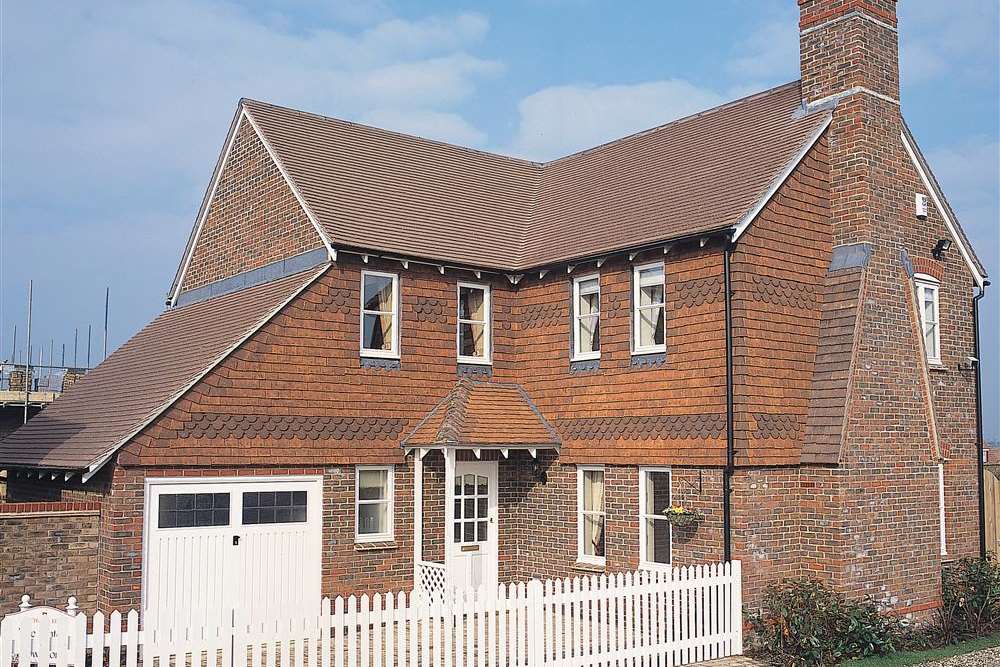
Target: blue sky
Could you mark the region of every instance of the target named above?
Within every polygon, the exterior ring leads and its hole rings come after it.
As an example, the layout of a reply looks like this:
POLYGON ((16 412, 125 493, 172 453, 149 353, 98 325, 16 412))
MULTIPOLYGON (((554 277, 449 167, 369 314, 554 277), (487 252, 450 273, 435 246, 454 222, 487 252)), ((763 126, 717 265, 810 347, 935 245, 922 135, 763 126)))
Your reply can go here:
MULTIPOLYGON (((3 2, 0 124, 2 245, 0 256, 0 359, 11 356, 11 328, 18 322, 22 346, 27 279, 35 279, 34 340, 72 346, 74 327, 95 326, 95 360, 99 355, 105 285, 112 291, 110 349, 122 343, 159 311, 239 97, 246 96, 500 152, 545 160, 799 77, 795 0, 602 2, 585 0, 508 0, 496 3, 266 0, 245 3, 179 0, 172 2, 3 2)), ((997 3, 980 0, 905 0, 900 3, 903 111, 986 267, 1000 276, 1000 153, 1000 63, 997 3)), ((1000 287, 986 297, 983 315, 987 437, 1000 439, 1000 287)))

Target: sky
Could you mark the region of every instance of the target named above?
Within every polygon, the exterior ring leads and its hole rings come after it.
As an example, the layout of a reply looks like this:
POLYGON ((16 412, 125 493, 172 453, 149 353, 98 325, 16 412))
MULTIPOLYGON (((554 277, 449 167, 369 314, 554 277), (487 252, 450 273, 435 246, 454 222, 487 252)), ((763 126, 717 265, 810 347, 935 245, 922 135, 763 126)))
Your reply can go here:
MULTIPOLYGON (((94 326, 92 361, 101 359, 105 288, 111 288, 109 351, 125 341, 160 311, 239 98, 248 97, 498 152, 544 161, 798 78, 797 6, 794 0, 698 1, 505 0, 501 2, 326 0, 55 2, 0 2, 0 359, 10 358, 14 324, 23 350, 28 279, 34 280, 33 341, 54 342, 58 363, 64 342, 72 364, 74 329, 80 329, 79 363, 85 363, 87 325, 94 326)), ((903 113, 987 270, 1000 277, 1000 3, 989 0, 904 0, 899 3, 903 113)), ((1000 282, 983 301, 984 410, 986 438, 1000 440, 1000 282)))

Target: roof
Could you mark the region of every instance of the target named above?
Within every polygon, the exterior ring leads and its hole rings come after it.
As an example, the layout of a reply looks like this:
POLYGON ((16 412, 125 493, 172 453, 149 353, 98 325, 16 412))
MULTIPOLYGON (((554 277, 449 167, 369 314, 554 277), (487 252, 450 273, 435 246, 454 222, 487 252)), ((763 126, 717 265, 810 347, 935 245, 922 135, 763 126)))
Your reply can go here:
POLYGON ((63 394, 60 398, 0 442, 0 464, 12 467, 26 466, 59 470, 80 470, 96 467, 158 415, 325 270, 326 266, 296 273, 277 280, 165 311, 63 394))
POLYGON ((402 447, 430 447, 559 448, 560 440, 555 430, 541 414, 522 387, 516 384, 495 383, 462 379, 451 392, 432 409, 402 441, 402 447))
POLYGON ((859 305, 862 299, 864 268, 858 266, 829 271, 821 292, 821 313, 815 362, 809 397, 809 405, 801 459, 803 463, 824 463, 835 464, 839 461, 844 432, 856 333, 858 329, 859 305))
POLYGON ((442 143, 246 99, 241 107, 262 136, 312 216, 334 246, 381 251, 484 268, 517 271, 733 227, 766 195, 773 182, 817 135, 831 116, 829 110, 802 114, 799 82, 795 82, 547 163, 532 162, 442 143))

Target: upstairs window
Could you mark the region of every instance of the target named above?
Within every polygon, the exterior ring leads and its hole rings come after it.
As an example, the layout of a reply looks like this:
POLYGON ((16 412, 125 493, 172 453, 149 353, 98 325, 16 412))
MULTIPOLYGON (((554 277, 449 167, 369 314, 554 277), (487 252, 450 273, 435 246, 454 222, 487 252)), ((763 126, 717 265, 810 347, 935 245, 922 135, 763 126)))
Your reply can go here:
POLYGON ((916 274, 915 282, 920 313, 925 350, 928 362, 932 364, 941 364, 939 324, 939 282, 934 278, 925 274, 916 274))
POLYGON ((361 354, 367 356, 395 358, 399 356, 399 317, 398 276, 394 274, 364 271, 362 277, 361 354))
POLYGON ((604 470, 600 467, 581 466, 578 470, 578 561, 600 565, 605 565, 605 525, 606 515, 604 489, 604 470))
POLYGON ((633 354, 665 352, 665 313, 664 290, 664 268, 662 263, 634 266, 633 287, 633 354))
POLYGON ((578 360, 596 359, 600 357, 600 289, 599 276, 589 276, 575 279, 573 285, 573 304, 574 318, 573 329, 574 342, 573 359, 578 360))
POLYGON ((490 288, 485 285, 458 283, 458 317, 457 350, 458 361, 464 363, 489 364, 491 355, 490 288))

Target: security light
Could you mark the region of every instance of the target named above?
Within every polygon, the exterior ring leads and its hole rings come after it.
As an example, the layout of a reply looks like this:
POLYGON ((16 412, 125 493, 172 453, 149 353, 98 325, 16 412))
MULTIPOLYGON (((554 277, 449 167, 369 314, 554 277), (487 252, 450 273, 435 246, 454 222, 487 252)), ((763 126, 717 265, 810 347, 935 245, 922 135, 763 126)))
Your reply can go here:
POLYGON ((950 249, 952 243, 950 239, 939 239, 936 244, 932 251, 933 257, 938 260, 942 259, 942 256, 944 252, 950 249))

